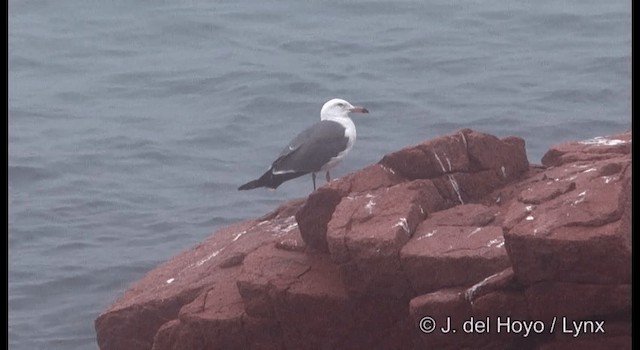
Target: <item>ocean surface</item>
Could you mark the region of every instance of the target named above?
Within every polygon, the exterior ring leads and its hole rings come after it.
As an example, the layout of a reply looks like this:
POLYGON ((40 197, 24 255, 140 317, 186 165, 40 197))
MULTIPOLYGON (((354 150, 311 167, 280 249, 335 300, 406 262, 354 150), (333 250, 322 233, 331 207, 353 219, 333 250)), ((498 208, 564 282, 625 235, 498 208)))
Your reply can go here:
POLYGON ((345 162, 332 172, 336 178, 382 159, 383 154, 466 127, 501 136, 524 137, 530 162, 538 164, 545 151, 555 143, 621 132, 631 128, 631 1, 576 0, 572 1, 401 1, 275 1, 9 0, 9 162, 8 166, 9 348, 17 350, 50 349, 96 349, 94 320, 134 282, 162 262, 200 242, 221 227, 266 213, 285 201, 308 195, 313 187, 308 176, 285 183, 277 190, 236 191, 239 185, 260 176, 294 134, 318 120, 322 103, 337 96, 369 109, 370 115, 354 117, 359 138, 345 162))

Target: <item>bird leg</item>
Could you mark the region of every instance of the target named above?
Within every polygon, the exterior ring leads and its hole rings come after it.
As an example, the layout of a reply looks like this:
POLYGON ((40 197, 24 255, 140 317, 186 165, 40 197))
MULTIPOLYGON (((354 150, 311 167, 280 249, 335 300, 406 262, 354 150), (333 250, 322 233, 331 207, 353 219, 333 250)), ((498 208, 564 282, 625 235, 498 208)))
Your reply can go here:
POLYGON ((328 171, 326 171, 326 180, 328 184, 331 180, 330 173, 329 171, 328 171))
POLYGON ((312 173, 312 178, 313 182, 314 192, 316 189, 316 174, 314 173, 312 173))

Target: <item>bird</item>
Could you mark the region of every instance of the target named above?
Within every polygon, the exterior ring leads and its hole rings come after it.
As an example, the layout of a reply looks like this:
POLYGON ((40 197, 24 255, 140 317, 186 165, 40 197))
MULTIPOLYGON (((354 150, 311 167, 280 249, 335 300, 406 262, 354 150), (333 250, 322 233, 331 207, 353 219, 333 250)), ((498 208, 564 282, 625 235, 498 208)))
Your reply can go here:
POLYGON ((330 171, 341 162, 353 147, 356 140, 356 127, 348 114, 353 113, 360 113, 365 114, 370 113, 366 108, 354 105, 343 99, 335 98, 325 102, 321 109, 319 121, 301 132, 284 148, 265 173, 257 179, 248 182, 238 187, 238 190, 248 190, 263 187, 275 189, 286 181, 311 173, 314 192, 316 189, 316 173, 324 171, 327 183, 331 181, 330 171))

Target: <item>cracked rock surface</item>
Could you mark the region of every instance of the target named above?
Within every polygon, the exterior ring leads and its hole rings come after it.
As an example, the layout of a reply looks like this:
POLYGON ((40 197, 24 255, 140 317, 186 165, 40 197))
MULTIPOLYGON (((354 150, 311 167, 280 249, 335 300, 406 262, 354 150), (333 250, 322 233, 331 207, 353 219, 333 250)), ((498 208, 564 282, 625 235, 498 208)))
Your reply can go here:
POLYGON ((381 161, 329 183, 303 199, 290 201, 262 217, 220 229, 203 242, 147 273, 95 320, 99 349, 394 349, 523 348, 532 349, 631 348, 631 132, 553 146, 543 157, 541 166, 528 164, 524 140, 515 137, 499 138, 467 128, 384 156, 381 161), (542 334, 500 333, 494 328, 499 317, 541 322, 547 329, 542 334), (578 337, 560 330, 549 332, 550 324, 564 318, 565 322, 595 320, 606 330, 578 337), (449 320, 459 334, 421 333, 417 324, 428 315, 441 327, 449 320), (471 318, 492 321, 488 334, 462 332, 462 323, 471 318))

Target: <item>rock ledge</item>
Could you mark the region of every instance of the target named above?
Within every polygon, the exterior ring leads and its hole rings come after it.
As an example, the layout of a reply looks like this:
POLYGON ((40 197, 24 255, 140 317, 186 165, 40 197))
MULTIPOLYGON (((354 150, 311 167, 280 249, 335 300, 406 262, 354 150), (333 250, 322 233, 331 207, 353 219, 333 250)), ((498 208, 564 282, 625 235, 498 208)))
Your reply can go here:
POLYGON ((386 155, 380 162, 331 182, 303 199, 288 202, 265 216, 221 229, 202 243, 182 253, 145 275, 94 322, 101 350, 120 349, 401 349, 493 348, 562 349, 631 348, 631 132, 554 146, 543 157, 541 167, 528 164, 524 140, 514 137, 500 138, 466 129, 386 155), (431 334, 419 331, 425 316, 431 317, 438 327, 431 334), (518 322, 536 325, 531 332, 517 331, 518 322), (577 324, 584 325, 583 334, 574 338, 577 324), (457 334, 442 332, 448 321, 457 334))

